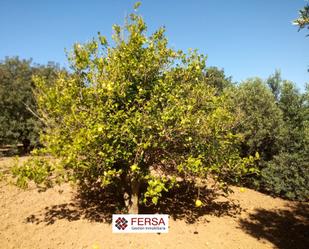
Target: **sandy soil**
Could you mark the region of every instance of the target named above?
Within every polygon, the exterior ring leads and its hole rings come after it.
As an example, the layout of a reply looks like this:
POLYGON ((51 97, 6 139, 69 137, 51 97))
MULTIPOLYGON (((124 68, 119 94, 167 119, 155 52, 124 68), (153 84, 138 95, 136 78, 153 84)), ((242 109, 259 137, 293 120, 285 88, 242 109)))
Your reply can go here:
MULTIPOLYGON (((21 190, 9 183, 2 174, 0 185, 0 249, 19 248, 31 249, 42 248, 46 249, 51 248, 137 248, 141 249, 176 248, 202 248, 217 249, 221 248, 238 249, 268 248, 301 249, 309 248, 309 203, 302 203, 286 201, 279 198, 274 198, 249 189, 241 189, 233 186, 234 193, 227 199, 215 199, 211 203, 197 210, 190 202, 184 208, 178 208, 170 202, 170 230, 168 234, 113 234, 111 229, 109 214, 105 212, 105 204, 95 205, 91 201, 79 198, 76 189, 68 184, 55 187, 44 192, 40 192, 33 186, 26 190, 21 190)), ((8 168, 13 159, 0 158, 0 172, 8 168)))

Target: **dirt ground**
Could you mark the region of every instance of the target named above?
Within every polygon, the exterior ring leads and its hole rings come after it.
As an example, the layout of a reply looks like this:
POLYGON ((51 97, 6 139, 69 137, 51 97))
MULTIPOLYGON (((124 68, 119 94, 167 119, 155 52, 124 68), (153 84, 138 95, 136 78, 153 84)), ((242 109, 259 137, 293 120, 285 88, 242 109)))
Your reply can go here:
POLYGON ((111 248, 135 248, 140 249, 177 248, 181 249, 198 248, 217 249, 221 248, 236 249, 271 248, 294 249, 309 249, 309 204, 287 201, 278 198, 274 198, 252 190, 233 187, 233 192, 227 200, 221 197, 197 210, 192 203, 187 204, 174 202, 166 203, 164 211, 170 213, 170 226, 168 234, 113 234, 110 222, 110 215, 105 213, 106 201, 95 205, 91 201, 79 198, 76 189, 68 184, 57 186, 44 192, 40 192, 33 186, 26 190, 21 190, 9 183, 5 176, 4 172, 12 162, 12 158, 0 158, 0 170, 1 174, 0 189, 0 249, 19 248, 31 249, 42 248, 72 248, 76 249, 87 248, 98 248, 102 249, 111 248), (180 205, 187 209, 178 208, 180 205))

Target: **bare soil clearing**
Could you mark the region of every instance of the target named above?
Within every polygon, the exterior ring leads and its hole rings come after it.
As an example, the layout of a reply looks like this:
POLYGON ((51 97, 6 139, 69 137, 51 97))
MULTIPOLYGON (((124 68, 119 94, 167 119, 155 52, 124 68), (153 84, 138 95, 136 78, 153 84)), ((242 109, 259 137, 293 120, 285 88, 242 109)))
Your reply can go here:
MULTIPOLYGON (((29 190, 21 190, 11 184, 3 178, 0 184, 0 248, 23 248, 27 249, 46 248, 138 248, 142 249, 175 248, 207 248, 216 249, 223 248, 236 249, 271 248, 294 249, 309 249, 309 203, 293 202, 271 197, 249 189, 241 189, 233 186, 234 193, 227 199, 215 199, 212 204, 197 210, 192 209, 190 205, 194 205, 194 200, 188 204, 187 210, 191 210, 191 220, 184 209, 177 210, 177 203, 171 207, 170 230, 168 234, 113 234, 110 222, 110 217, 105 210, 107 202, 96 204, 77 197, 76 189, 68 184, 57 186, 44 192, 40 192, 32 185, 29 190)), ((0 158, 0 174, 12 165, 12 158, 0 158)))

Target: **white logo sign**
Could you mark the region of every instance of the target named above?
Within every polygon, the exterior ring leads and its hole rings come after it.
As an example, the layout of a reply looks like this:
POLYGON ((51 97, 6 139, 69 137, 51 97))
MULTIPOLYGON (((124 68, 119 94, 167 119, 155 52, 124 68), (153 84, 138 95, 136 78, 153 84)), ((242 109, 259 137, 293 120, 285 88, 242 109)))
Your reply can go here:
POLYGON ((162 215, 154 214, 156 215, 148 214, 133 215, 127 214, 114 214, 112 221, 112 229, 113 233, 168 233, 168 215, 162 215))

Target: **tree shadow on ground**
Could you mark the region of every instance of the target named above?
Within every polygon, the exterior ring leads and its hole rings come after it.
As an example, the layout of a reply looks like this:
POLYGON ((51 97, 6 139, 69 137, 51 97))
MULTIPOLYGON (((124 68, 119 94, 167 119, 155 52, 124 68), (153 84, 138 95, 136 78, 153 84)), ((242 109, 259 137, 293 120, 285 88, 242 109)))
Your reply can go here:
POLYGON ((303 203, 298 203, 292 206, 289 206, 285 209, 274 210, 256 209, 253 214, 249 214, 249 218, 240 220, 240 226, 245 232, 258 239, 265 239, 274 244, 277 248, 282 249, 289 249, 293 248, 298 249, 309 249, 309 204, 303 203))
POLYGON ((148 206, 141 206, 140 211, 142 213, 156 213, 169 214, 171 218, 175 220, 180 219, 190 224, 194 223, 201 217, 205 215, 224 216, 231 216, 235 217, 236 215, 241 213, 242 210, 240 206, 237 202, 224 197, 221 191, 207 188, 206 186, 198 189, 191 183, 181 182, 177 188, 172 189, 168 192, 164 193, 157 206, 152 205, 148 206), (202 201, 203 205, 200 207, 195 207, 195 201, 198 195, 199 191, 199 195, 198 199, 202 201))
MULTIPOLYGON (((241 212, 240 206, 235 202, 222 197, 217 191, 211 190, 205 187, 198 190, 193 184, 185 183, 181 183, 176 187, 168 192, 163 194, 161 200, 157 206, 152 205, 148 206, 144 205, 140 205, 140 213, 145 214, 152 214, 156 213, 169 214, 171 218, 184 220, 188 223, 194 223, 202 216, 206 214, 218 216, 226 216, 224 215, 235 216, 241 212), (195 207, 195 202, 199 190, 199 199, 205 204, 201 207, 195 207)), ((95 188, 85 191, 79 191, 71 202, 47 207, 38 213, 30 215, 26 218, 26 222, 37 224, 44 223, 49 226, 58 220, 65 219, 69 221, 73 221, 83 219, 93 222, 97 222, 112 223, 112 214, 125 213, 124 203, 122 198, 116 194, 118 191, 112 188, 103 190, 100 188, 95 188)))
POLYGON ((92 222, 97 222, 112 223, 112 214, 121 213, 120 208, 124 206, 122 199, 116 195, 117 191, 112 188, 107 189, 97 188, 90 189, 86 189, 80 190, 76 193, 71 202, 58 205, 47 206, 44 210, 36 214, 29 215, 26 219, 26 223, 33 223, 37 224, 41 223, 45 223, 49 226, 58 220, 64 219, 70 221, 74 221, 82 219, 88 220, 92 222))
POLYGON ((19 145, 0 145, 0 157, 13 157, 18 156, 23 157, 21 156, 26 156, 30 155, 31 150, 33 149, 33 146, 25 146, 24 148, 22 144, 17 144, 19 145))

